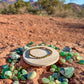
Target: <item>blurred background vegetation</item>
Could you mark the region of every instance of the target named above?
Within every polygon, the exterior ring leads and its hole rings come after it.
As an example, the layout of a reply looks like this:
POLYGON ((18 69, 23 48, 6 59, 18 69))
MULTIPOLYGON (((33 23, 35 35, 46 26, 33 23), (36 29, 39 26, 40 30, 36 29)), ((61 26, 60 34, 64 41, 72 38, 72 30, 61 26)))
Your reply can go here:
POLYGON ((29 2, 25 2, 22 0, 16 0, 18 1, 13 4, 7 4, 4 2, 2 2, 3 8, 0 8, 0 13, 3 14, 22 14, 26 13, 35 14, 43 16, 47 16, 60 17, 76 17, 83 18, 84 16, 84 8, 79 6, 78 5, 78 8, 76 4, 74 8, 74 4, 64 4, 65 0, 38 0, 38 2, 35 2, 33 5, 29 2))

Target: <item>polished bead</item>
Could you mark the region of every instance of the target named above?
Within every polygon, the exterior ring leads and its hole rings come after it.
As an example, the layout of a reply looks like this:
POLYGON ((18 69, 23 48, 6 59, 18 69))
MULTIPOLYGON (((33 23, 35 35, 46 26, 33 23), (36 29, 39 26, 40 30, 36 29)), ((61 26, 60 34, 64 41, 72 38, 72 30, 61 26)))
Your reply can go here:
POLYGON ((71 59, 71 57, 69 56, 67 56, 66 59, 67 60, 71 59))
POLYGON ((8 65, 3 65, 2 68, 8 68, 8 65))
POLYGON ((13 64, 11 67, 10 65, 10 70, 13 71, 15 67, 13 64))
POLYGON ((8 61, 10 63, 12 63, 12 59, 9 58, 8 61))
POLYGON ((11 77, 12 76, 12 72, 10 71, 6 71, 5 74, 6 76, 11 77))
POLYGON ((19 72, 22 68, 22 66, 19 66, 17 69, 19 72))
POLYGON ((14 70, 14 72, 12 73, 17 74, 18 72, 18 70, 14 70))
POLYGON ((64 63, 67 61, 65 59, 61 59, 61 62, 64 63))
POLYGON ((80 56, 79 57, 78 55, 77 60, 82 60, 84 58, 80 56))
POLYGON ((50 68, 51 73, 52 72, 55 72, 55 68, 50 68))
POLYGON ((22 76, 21 79, 21 80, 25 81, 26 79, 26 78, 22 76))
POLYGON ((54 81, 54 77, 50 76, 47 78, 51 81, 54 81))
POLYGON ((84 64, 84 60, 81 60, 77 63, 81 64, 84 64))
POLYGON ((52 77, 55 79, 56 79, 61 75, 58 73, 53 73, 52 77))
POLYGON ((49 83, 49 79, 45 77, 43 77, 42 80, 43 83, 46 84, 44 83, 49 83))
POLYGON ((27 78, 30 79, 34 79, 36 76, 36 72, 34 71, 29 73, 28 72, 27 78))
POLYGON ((64 81, 60 84, 68 84, 68 82, 64 81))
POLYGON ((54 83, 56 82, 52 81, 47 84, 56 84, 54 83))
POLYGON ((22 73, 23 75, 27 74, 27 71, 24 69, 22 69, 22 73))
POLYGON ((57 68, 57 66, 53 64, 52 66, 51 64, 51 68, 57 68))
POLYGON ((66 67, 64 68, 60 68, 60 72, 63 76, 67 78, 71 78, 74 73, 74 68, 72 67, 66 67))
POLYGON ((70 52, 73 50, 71 48, 67 46, 68 47, 65 47, 64 46, 63 51, 70 52))
POLYGON ((17 76, 13 76, 13 78, 11 78, 15 81, 19 81, 18 80, 17 76))
POLYGON ((57 84, 61 84, 61 82, 59 80, 55 80, 55 83, 57 84))
POLYGON ((61 51, 60 54, 60 55, 64 57, 65 56, 65 52, 61 51))

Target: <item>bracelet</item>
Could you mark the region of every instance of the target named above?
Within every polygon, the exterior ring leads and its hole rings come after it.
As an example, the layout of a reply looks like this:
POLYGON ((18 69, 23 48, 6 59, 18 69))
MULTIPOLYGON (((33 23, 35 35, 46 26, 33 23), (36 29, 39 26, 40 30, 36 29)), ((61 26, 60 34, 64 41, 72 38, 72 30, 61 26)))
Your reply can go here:
POLYGON ((33 57, 39 59, 47 57, 51 55, 52 53, 52 51, 50 49, 42 47, 36 47, 29 50, 29 56, 30 54, 32 58, 33 57), (46 49, 51 52, 49 53, 51 54, 46 55, 42 57, 37 57, 31 54, 31 50, 33 50, 34 49, 46 49))

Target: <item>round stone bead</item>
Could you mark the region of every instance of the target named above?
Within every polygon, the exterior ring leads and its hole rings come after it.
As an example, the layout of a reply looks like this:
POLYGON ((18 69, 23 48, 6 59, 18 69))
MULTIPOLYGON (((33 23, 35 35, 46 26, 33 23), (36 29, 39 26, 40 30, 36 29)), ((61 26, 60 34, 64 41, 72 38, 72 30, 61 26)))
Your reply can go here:
POLYGON ((51 81, 54 81, 54 77, 50 76, 47 78, 51 81))
POLYGON ((52 66, 51 64, 51 68, 57 68, 57 66, 53 64, 52 66))
POLYGON ((70 52, 73 50, 69 47, 67 45, 64 49, 63 47, 63 51, 70 52))
POLYGON ((65 52, 61 51, 60 54, 60 55, 64 57, 65 56, 65 52))
POLYGON ((66 81, 68 84, 69 80, 67 78, 63 78, 63 81, 66 81))
POLYGON ((34 71, 32 72, 30 72, 27 76, 28 79, 34 79, 36 76, 36 72, 34 71))
POLYGON ((68 84, 68 82, 64 81, 60 84, 68 84))
POLYGON ((52 72, 55 72, 55 68, 50 68, 51 73, 52 72))
POLYGON ((20 54, 20 51, 18 50, 15 52, 18 54, 20 54))
POLYGON ((65 59, 61 59, 61 62, 64 63, 67 61, 65 59))
POLYGON ((24 69, 22 69, 22 73, 23 75, 27 74, 27 71, 24 69))
POLYGON ((19 81, 14 81, 13 84, 19 84, 19 81))
POLYGON ((49 83, 49 79, 45 77, 44 78, 43 76, 42 81, 44 84, 49 83))
POLYGON ((52 81, 47 84, 56 84, 54 83, 56 82, 52 81))

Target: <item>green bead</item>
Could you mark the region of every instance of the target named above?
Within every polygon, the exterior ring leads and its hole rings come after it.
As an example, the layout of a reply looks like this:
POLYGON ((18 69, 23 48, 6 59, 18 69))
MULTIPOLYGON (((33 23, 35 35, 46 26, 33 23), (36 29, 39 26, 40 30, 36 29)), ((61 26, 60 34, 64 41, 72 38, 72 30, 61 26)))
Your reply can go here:
POLYGON ((13 64, 11 67, 10 65, 10 70, 13 71, 15 67, 13 64))
POLYGON ((8 68, 8 65, 3 65, 2 68, 8 68))
POLYGON ((61 51, 60 54, 60 55, 64 57, 65 56, 65 52, 61 51))
POLYGON ((52 72, 55 72, 55 68, 50 68, 51 73, 52 72))
POLYGON ((23 66, 18 67, 17 71, 18 70, 19 72, 22 68, 22 67, 23 66))
POLYGON ((73 56, 79 56, 79 53, 73 53, 73 56))
POLYGON ((10 63, 12 63, 12 59, 9 58, 8 61, 10 63))
POLYGON ((18 50, 15 52, 18 54, 20 54, 20 51, 18 50))
POLYGON ((20 79, 22 79, 20 78, 24 75, 21 74, 17 76, 19 80, 20 79))
POLYGON ((55 69, 59 72, 60 71, 60 67, 58 67, 55 69))
POLYGON ((35 42, 30 42, 32 43, 28 43, 31 45, 35 42))
POLYGON ((55 83, 57 84, 61 84, 61 82, 59 80, 55 80, 55 83))
POLYGON ((14 81, 13 84, 19 84, 19 81, 14 81))
POLYGON ((67 61, 65 59, 61 59, 61 62, 64 63, 67 61))
POLYGON ((84 60, 81 60, 77 63, 81 64, 84 64, 84 60))
POLYGON ((14 70, 14 72, 13 72, 15 75, 18 74, 18 70, 14 70))
POLYGON ((71 59, 71 57, 69 56, 67 56, 66 59, 67 60, 71 59))
POLYGON ((60 84, 68 84, 68 82, 64 81, 60 84))
POLYGON ((23 75, 27 74, 27 71, 24 69, 22 69, 22 73, 23 75))
POLYGON ((54 81, 54 77, 50 76, 47 78, 51 81, 54 81))
POLYGON ((26 80, 25 77, 24 78, 22 75, 21 80, 25 81, 26 80))
POLYGON ((53 64, 52 66, 51 64, 51 68, 57 68, 57 66, 53 64))
POLYGON ((32 72, 30 72, 27 76, 28 79, 34 79, 36 76, 36 72, 34 71, 32 72))
POLYGON ((44 83, 49 83, 49 79, 45 77, 43 77, 42 80, 43 83, 46 84, 44 83))
POLYGON ((19 81, 18 80, 17 76, 13 76, 13 78, 11 78, 15 81, 19 81))
POLYGON ((12 76, 12 72, 10 71, 6 71, 5 74, 5 76, 11 77, 12 76))
POLYGON ((72 55, 73 54, 69 53, 65 56, 69 56, 72 57, 72 55))
POLYGON ((70 59, 67 61, 72 62, 73 62, 73 59, 70 59))
POLYGON ((77 60, 82 60, 84 58, 80 56, 79 57, 78 55, 77 60))
POLYGON ((56 84, 54 83, 56 82, 52 81, 47 84, 56 84))

